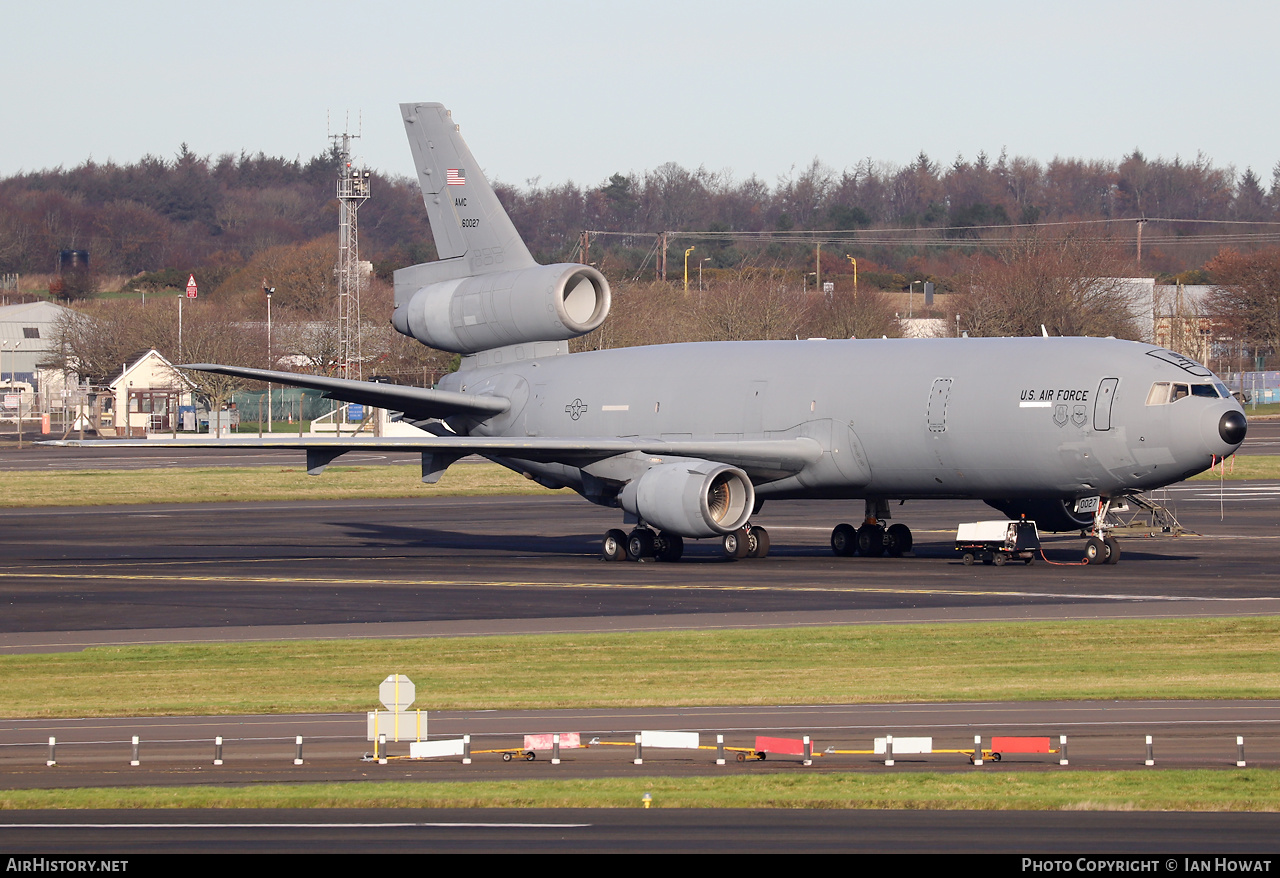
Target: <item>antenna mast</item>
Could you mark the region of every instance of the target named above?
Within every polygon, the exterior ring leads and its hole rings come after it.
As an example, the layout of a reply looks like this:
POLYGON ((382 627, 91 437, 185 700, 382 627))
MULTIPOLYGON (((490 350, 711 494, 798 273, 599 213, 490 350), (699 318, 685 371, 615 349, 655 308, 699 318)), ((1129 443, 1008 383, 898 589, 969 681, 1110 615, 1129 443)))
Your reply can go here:
POLYGON ((339 203, 339 252, 335 272, 337 277, 339 294, 339 321, 342 377, 362 379, 362 338, 360 324, 360 291, 362 274, 360 269, 357 216, 360 205, 370 197, 370 173, 367 168, 354 168, 351 153, 351 141, 361 136, 344 133, 330 135, 340 155, 336 192, 339 203))

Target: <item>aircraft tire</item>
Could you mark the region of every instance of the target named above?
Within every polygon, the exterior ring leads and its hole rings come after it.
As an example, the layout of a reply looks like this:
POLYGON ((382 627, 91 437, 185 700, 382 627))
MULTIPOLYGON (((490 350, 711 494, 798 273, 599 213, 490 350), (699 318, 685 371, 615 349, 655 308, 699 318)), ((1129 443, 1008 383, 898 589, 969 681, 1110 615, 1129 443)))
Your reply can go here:
POLYGON ((1086 543, 1084 551, 1084 559, 1087 564, 1092 565, 1105 563, 1107 554, 1105 543, 1096 537, 1092 537, 1086 543))
POLYGON ((1118 563, 1121 555, 1121 551, 1118 541, 1113 537, 1109 536, 1103 541, 1107 551, 1105 563, 1113 565, 1118 563))
POLYGON ((836 556, 847 557, 852 556, 856 553, 857 545, 857 532, 850 524, 842 523, 834 528, 831 535, 831 549, 836 556))
POLYGON ((633 561, 655 556, 655 540, 653 531, 643 528, 637 528, 631 532, 627 539, 627 554, 633 561))
POLYGON ((905 524, 897 523, 890 526, 887 531, 888 544, 887 549, 889 554, 894 557, 900 557, 913 549, 913 537, 909 528, 905 524))
POLYGON ((683 538, 677 534, 664 532, 659 535, 655 548, 655 556, 657 560, 664 562, 676 562, 682 557, 684 546, 683 538))
POLYGON ((881 557, 885 552, 885 529, 879 525, 866 524, 857 530, 857 543, 859 554, 868 557, 881 557))
POLYGON ((767 557, 771 546, 770 538, 767 531, 762 527, 750 527, 750 537, 751 547, 748 557, 752 558, 761 559, 767 557))
POLYGON ((738 529, 722 536, 722 547, 726 557, 733 560, 740 560, 746 557, 749 551, 749 542, 748 535, 744 529, 738 529))
POLYGON ((602 542, 602 556, 604 560, 612 562, 627 560, 627 535, 619 529, 611 529, 605 535, 602 542))

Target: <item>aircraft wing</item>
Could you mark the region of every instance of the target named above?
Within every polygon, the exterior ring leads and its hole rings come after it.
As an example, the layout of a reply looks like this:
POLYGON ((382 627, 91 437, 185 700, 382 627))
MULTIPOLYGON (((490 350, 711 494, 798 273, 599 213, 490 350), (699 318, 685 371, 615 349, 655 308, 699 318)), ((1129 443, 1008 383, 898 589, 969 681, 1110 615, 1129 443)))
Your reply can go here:
POLYGON ((435 482, 450 463, 473 453, 485 457, 560 463, 579 468, 602 460, 634 454, 704 459, 739 467, 754 481, 772 481, 798 472, 821 457, 823 447, 816 441, 807 437, 755 440, 666 441, 636 437, 571 439, 543 437, 424 436, 419 438, 342 437, 273 437, 183 438, 168 440, 60 440, 41 444, 82 447, 223 448, 296 449, 306 451, 308 471, 315 475, 344 452, 369 450, 422 452, 424 480, 435 482))
POLYGON ((423 420, 465 414, 486 418, 505 412, 511 404, 504 398, 381 383, 216 364, 189 364, 178 368, 242 377, 259 381, 283 384, 319 391, 323 397, 402 412, 411 420, 423 420))

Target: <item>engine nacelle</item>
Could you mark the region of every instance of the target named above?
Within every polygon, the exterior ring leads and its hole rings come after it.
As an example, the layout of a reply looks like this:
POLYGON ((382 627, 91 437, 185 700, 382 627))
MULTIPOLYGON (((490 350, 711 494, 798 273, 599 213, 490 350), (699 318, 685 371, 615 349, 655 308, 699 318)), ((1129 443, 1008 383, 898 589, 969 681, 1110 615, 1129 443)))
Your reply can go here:
POLYGON ((1038 531, 1051 532, 1064 532, 1086 530, 1093 526, 1094 518, 1093 513, 1078 513, 1074 511, 1075 500, 1068 498, 1029 499, 996 500, 990 499, 983 501, 1015 521, 1023 517, 1036 523, 1038 531))
POLYGON ((416 290, 406 300, 397 295, 397 306, 392 317, 394 328, 436 349, 465 354, 536 341, 563 341, 586 334, 600 326, 609 311, 611 296, 608 280, 595 268, 579 264, 557 264, 504 272, 494 272, 434 283, 416 290))
POLYGON ((753 486, 746 473, 735 467, 704 460, 691 459, 664 463, 649 468, 637 479, 627 484, 619 496, 619 503, 628 512, 657 528, 690 538, 707 538, 732 532, 746 524, 753 510, 755 499, 753 486))

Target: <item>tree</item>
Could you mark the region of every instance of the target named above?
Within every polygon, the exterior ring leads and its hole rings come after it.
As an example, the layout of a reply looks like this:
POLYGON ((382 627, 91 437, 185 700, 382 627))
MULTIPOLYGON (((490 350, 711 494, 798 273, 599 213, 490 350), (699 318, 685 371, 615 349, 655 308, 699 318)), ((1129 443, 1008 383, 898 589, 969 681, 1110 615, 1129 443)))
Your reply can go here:
POLYGON ((1040 335, 1042 325, 1054 335, 1138 338, 1136 319, 1139 309, 1128 277, 1132 276, 1132 265, 1117 245, 1072 234, 1056 238, 1033 235, 1019 239, 999 251, 995 257, 978 257, 966 276, 959 310, 968 334, 984 336, 1013 336, 1040 335))
POLYGON ((695 311, 700 340, 745 340, 794 338, 806 323, 807 307, 795 289, 784 282, 779 272, 761 271, 743 271, 736 278, 703 292, 701 302, 695 311))
POLYGON ((890 301, 883 293, 873 289, 864 289, 856 295, 847 291, 825 297, 812 311, 811 335, 828 338, 878 338, 882 336, 901 337, 901 325, 890 301))
POLYGON ((1266 346, 1273 351, 1280 350, 1280 249, 1275 247, 1244 254, 1231 249, 1224 249, 1206 265, 1215 285, 1208 302, 1209 313, 1236 338, 1249 344, 1266 346))

